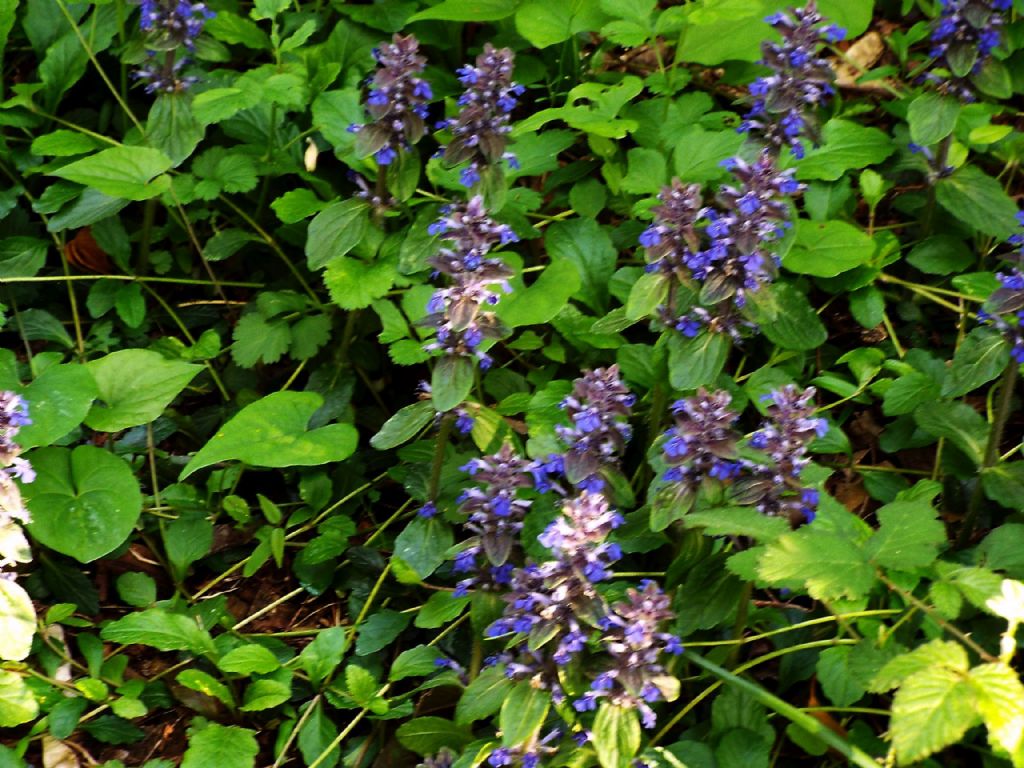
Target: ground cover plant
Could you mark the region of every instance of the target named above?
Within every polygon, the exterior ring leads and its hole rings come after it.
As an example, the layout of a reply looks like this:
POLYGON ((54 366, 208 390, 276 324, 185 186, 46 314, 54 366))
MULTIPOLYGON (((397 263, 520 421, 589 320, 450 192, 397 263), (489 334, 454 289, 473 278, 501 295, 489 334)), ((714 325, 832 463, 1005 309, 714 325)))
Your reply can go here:
POLYGON ((1024 360, 1024 217, 1020 214, 1024 24, 1020 0, 821 0, 800 6, 774 0, 383 0, 377 3, 210 0, 0 1, 2 55, 0 247, 0 768, 27 766, 528 768, 767 768, 771 766, 1024 766, 1024 694, 1016 645, 1024 613, 1024 469, 1019 369, 1024 360))

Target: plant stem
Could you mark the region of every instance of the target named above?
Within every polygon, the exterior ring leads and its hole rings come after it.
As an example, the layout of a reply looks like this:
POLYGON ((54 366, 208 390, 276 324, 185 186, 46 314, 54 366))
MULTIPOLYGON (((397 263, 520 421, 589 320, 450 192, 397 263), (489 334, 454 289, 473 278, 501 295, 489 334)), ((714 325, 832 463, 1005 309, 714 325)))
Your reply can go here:
POLYGON ((1020 364, 1012 359, 1000 379, 998 400, 983 459, 973 491, 968 503, 968 509, 955 543, 956 549, 961 549, 969 543, 979 516, 984 494, 982 476, 986 469, 996 465, 999 460, 999 450, 1010 409, 1020 364))
POLYGON ((428 488, 428 500, 433 501, 437 498, 446 450, 449 438, 454 422, 454 414, 446 414, 442 419, 437 438, 432 464, 430 480, 428 488))
POLYGON ((848 742, 816 719, 802 710, 775 696, 760 686, 731 673, 718 665, 690 651, 684 651, 683 655, 686 659, 716 676, 721 680, 749 694, 755 699, 837 751, 854 764, 862 768, 878 768, 876 761, 869 755, 848 742))

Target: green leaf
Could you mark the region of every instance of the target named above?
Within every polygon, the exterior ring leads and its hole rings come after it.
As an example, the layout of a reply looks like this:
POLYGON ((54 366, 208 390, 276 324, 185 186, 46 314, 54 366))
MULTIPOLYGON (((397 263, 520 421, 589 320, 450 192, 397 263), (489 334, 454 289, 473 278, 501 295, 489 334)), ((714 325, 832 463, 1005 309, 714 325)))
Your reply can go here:
POLYGON ((759 323, 763 334, 771 341, 784 349, 797 350, 810 350, 821 346, 827 339, 827 331, 804 294, 794 287, 786 283, 776 283, 771 288, 773 300, 777 307, 778 313, 774 319, 755 317, 759 323))
POLYGON ((915 246, 906 257, 907 261, 919 270, 928 274, 945 275, 964 271, 974 262, 975 256, 959 238, 947 235, 936 235, 926 239, 915 246))
POLYGON ((666 164, 664 155, 656 150, 644 148, 631 148, 628 153, 628 171, 621 181, 622 189, 633 194, 653 194, 659 191, 666 180, 666 164))
POLYGON ((567 40, 572 34, 586 28, 586 13, 590 10, 587 3, 582 2, 554 4, 541 0, 526 0, 517 10, 515 16, 516 31, 536 48, 544 48, 567 40))
POLYGON ((580 275, 581 284, 575 295, 584 303, 600 314, 604 312, 608 301, 608 285, 616 266, 617 252, 608 233, 594 220, 581 218, 553 224, 547 229, 544 242, 552 261, 566 260, 576 265, 580 275))
POLYGON ((956 742, 981 719, 977 709, 976 695, 968 680, 960 673, 943 667, 932 667, 920 671, 904 681, 893 699, 890 731, 899 764, 914 763, 956 742))
POLYGON ((261 645, 250 643, 236 648, 224 655, 216 664, 221 671, 228 673, 246 675, 271 673, 282 665, 271 651, 261 645))
POLYGON ((318 686, 330 676, 339 665, 348 646, 349 634, 349 628, 338 626, 322 630, 318 633, 312 642, 303 649, 298 658, 300 665, 310 678, 314 686, 318 686))
POLYGON ((306 431, 313 414, 323 405, 323 399, 318 393, 283 391, 274 393, 248 405, 225 424, 192 458, 181 473, 182 480, 201 469, 223 461, 237 460, 249 465, 263 467, 314 466, 343 460, 355 452, 358 436, 356 429, 350 424, 332 424, 306 431))
POLYGON ((219 768, 254 768, 259 748, 254 731, 236 726, 223 726, 209 722, 201 731, 193 727, 189 729, 189 742, 181 763, 181 768, 210 768, 215 765, 219 768))
POLYGON ((509 17, 515 13, 518 2, 514 0, 444 0, 440 3, 414 14, 408 19, 407 23, 425 20, 457 21, 474 22, 495 21, 509 17))
POLYGON ((965 649, 954 641, 933 640, 919 646, 910 652, 901 654, 889 660, 870 682, 868 690, 877 693, 884 692, 897 687, 913 675, 935 668, 948 669, 957 672, 966 672, 968 667, 968 659, 965 649))
POLYGON ((429 401, 421 401, 403 407, 385 422, 381 428, 370 440, 370 445, 379 450, 387 450, 403 444, 414 437, 424 428, 434 420, 436 414, 433 403, 429 401))
POLYGON ((388 680, 394 682, 411 677, 423 677, 428 676, 438 671, 437 660, 443 658, 443 654, 432 646, 420 645, 404 651, 396 658, 389 671, 388 680))
POLYGON ((232 87, 214 88, 196 95, 193 101, 193 113, 197 121, 203 125, 207 125, 220 122, 231 117, 241 110, 253 107, 259 100, 259 92, 254 89, 248 90, 232 87))
POLYGON ((298 736, 298 745, 304 761, 307 766, 312 764, 326 753, 319 764, 327 768, 335 768, 340 758, 340 746, 336 745, 332 746, 338 734, 338 730, 335 724, 324 711, 323 704, 319 701, 314 701, 311 705, 314 709, 307 719, 298 736))
POLYGON ((155 148, 165 153, 175 167, 179 165, 191 155, 203 138, 205 131, 205 124, 201 124, 195 117, 192 111, 190 97, 184 93, 161 93, 155 99, 148 115, 146 132, 147 142, 155 148))
POLYGON ((464 402, 469 395, 473 385, 475 369, 473 362, 469 358, 453 355, 445 355, 438 360, 434 368, 431 381, 431 396, 434 409, 440 412, 446 412, 455 408, 464 402))
POLYGON ((257 50, 270 50, 271 42, 266 33, 262 31, 258 25, 251 20, 230 12, 221 10, 205 24, 205 31, 216 39, 229 44, 240 44, 246 47, 257 50))
POLYGON ((175 679, 180 684, 189 689, 218 700, 225 704, 228 708, 234 709, 235 703, 231 690, 223 683, 204 671, 196 669, 187 669, 177 674, 175 679))
POLYGON ((847 170, 864 168, 882 161, 894 152, 895 148, 889 135, 876 128, 868 127, 834 117, 822 129, 823 140, 821 146, 808 148, 804 159, 795 162, 797 178, 803 180, 818 179, 832 181, 838 180, 847 170))
POLYGON ((936 560, 939 548, 946 543, 945 526, 937 519, 935 510, 925 501, 897 501, 886 505, 877 510, 876 515, 881 527, 866 544, 866 555, 874 563, 888 569, 909 570, 926 567, 936 560))
POLYGON ((968 679, 974 690, 978 709, 989 733, 989 741, 1010 755, 1014 766, 1020 766, 1024 761, 1024 687, 1016 671, 1003 661, 980 665, 970 670, 968 679))
POLYGON ((713 386, 727 361, 729 352, 732 346, 730 337, 725 333, 702 332, 691 339, 670 331, 668 338, 668 363, 670 384, 673 388, 679 390, 691 390, 696 388, 713 386))
POLYGON ((30 148, 32 153, 37 155, 61 157, 88 153, 106 144, 87 134, 77 131, 64 129, 61 129, 39 136, 33 140, 30 148))
POLYGON ((33 519, 28 528, 34 538, 44 545, 84 562, 90 562, 110 552, 123 543, 132 531, 142 511, 142 498, 137 480, 128 464, 118 456, 94 446, 82 445, 71 450, 63 448, 42 448, 31 453, 31 460, 37 475, 35 481, 23 489, 27 505, 32 511, 33 519))
POLYGON ((864 696, 866 690, 860 682, 858 676, 851 668, 851 655, 852 649, 849 645, 825 649, 820 655, 816 667, 817 676, 825 693, 833 704, 839 707, 846 707, 852 705, 864 696))
POLYGON ((277 706, 287 701, 291 696, 291 687, 290 682, 284 682, 274 679, 256 679, 248 685, 245 691, 242 705, 239 709, 249 712, 266 710, 277 706))
POLYGON ((551 262, 541 273, 538 279, 524 290, 519 290, 500 302, 497 313, 503 322, 513 328, 529 325, 537 325, 549 322, 566 306, 570 298, 580 287, 582 283, 580 272, 576 265, 566 259, 551 262))
POLYGON ((37 238, 25 236, 16 236, 0 240, 0 279, 16 277, 33 277, 41 270, 45 263, 49 245, 43 240, 37 238))
POLYGON ((512 747, 527 743, 536 735, 546 718, 551 705, 551 696, 549 692, 532 686, 528 681, 521 681, 514 686, 502 705, 499 718, 499 727, 502 733, 502 742, 505 746, 512 747))
POLYGON ((1004 62, 989 55, 978 71, 971 74, 971 79, 975 86, 985 94, 998 99, 1009 99, 1013 93, 1013 78, 1010 70, 1004 62))
POLYGON ((607 701, 602 701, 595 718, 592 733, 592 740, 601 768, 628 768, 639 750, 641 739, 641 730, 637 711, 633 708, 615 705, 607 701))
MULTIPOLYGON (((1024 462, 1015 462, 998 464, 984 469, 981 478, 984 491, 988 498, 1010 509, 1024 510, 1024 462)), ((992 536, 1007 527, 1003 526, 995 531, 992 536)))
POLYGON ((172 613, 162 608, 151 608, 144 611, 131 613, 122 618, 108 624, 101 630, 100 635, 106 641, 127 645, 138 644, 150 646, 162 651, 184 650, 197 655, 215 655, 216 650, 209 633, 198 625, 195 619, 176 613, 172 613))
POLYGON ((160 150, 144 147, 118 146, 103 150, 95 154, 70 163, 49 173, 55 176, 87 186, 111 197, 132 200, 145 200, 161 194, 170 187, 170 178, 162 174, 173 166, 172 160, 160 150))
POLYGON ((796 222, 796 236, 793 246, 783 259, 783 266, 792 272, 820 277, 832 277, 869 262, 876 251, 873 239, 858 228, 841 221, 810 221, 801 219, 796 222))
POLYGON ((944 381, 941 392, 942 397, 948 398, 960 397, 997 378, 1010 361, 1010 352, 1009 345, 1001 334, 986 328, 979 327, 972 330, 956 350, 949 374, 944 381))
POLYGON ((449 720, 438 717, 417 717, 404 723, 397 729, 395 736, 403 747, 421 756, 432 755, 447 747, 458 752, 473 740, 473 736, 469 729, 458 725, 449 720))
POLYGON ((293 334, 287 321, 276 318, 268 320, 257 310, 241 315, 232 332, 231 355, 236 364, 245 368, 251 368, 259 363, 272 364, 278 362, 288 350, 293 340, 293 334))
POLYGON ((36 628, 36 615, 31 599, 23 587, 13 580, 0 579, 0 661, 20 661, 28 657, 36 628))
POLYGON ((412 618, 410 615, 391 610, 385 609, 371 616, 359 627, 355 650, 356 654, 360 656, 368 655, 383 649, 393 642, 409 624, 412 618))
POLYGON ((668 294, 669 282, 665 275, 645 272, 641 274, 631 288, 626 307, 626 316, 630 321, 652 316, 655 312, 658 306, 664 304, 668 294))
POLYGON ((160 416, 171 402, 201 370, 202 366, 167 359, 157 352, 141 349, 123 349, 85 364, 96 383, 99 402, 95 403, 85 419, 86 425, 98 431, 114 432, 151 422, 160 416))
POLYGON ((49 367, 30 384, 18 391, 30 403, 32 423, 19 430, 18 443, 25 449, 48 445, 69 433, 85 419, 98 392, 95 381, 86 367, 81 365, 68 364, 49 367))
POLYGON ((413 570, 420 579, 424 579, 431 575, 444 561, 447 552, 454 542, 453 534, 447 523, 435 516, 429 518, 415 517, 395 539, 394 554, 413 570))
POLYGON ((490 716, 499 710, 512 689, 513 683, 505 675, 503 670, 496 666, 484 669, 466 688, 460 697, 456 707, 455 722, 461 725, 467 725, 490 716))
POLYGON ((915 98, 908 107, 907 118, 910 130, 911 140, 915 143, 926 147, 937 143, 951 134, 954 128, 962 106, 956 99, 931 92, 927 92, 915 98))
POLYGON ((152 605, 157 599, 157 589, 155 580, 146 573, 128 571, 118 576, 116 586, 119 597, 126 603, 134 607, 144 607, 152 605))
POLYGON ((981 464, 989 431, 989 425, 979 413, 963 402, 945 403, 924 403, 914 411, 914 419, 921 428, 936 437, 947 438, 960 449, 977 465, 981 464))
POLYGON ((714 131, 707 131, 697 125, 690 125, 683 129, 673 151, 673 156, 675 175, 687 183, 703 183, 716 180, 729 173, 720 163, 725 160, 736 155, 745 138, 734 130, 714 131))
POLYGON ((417 613, 414 623, 417 628, 437 628, 445 625, 459 616, 464 610, 470 600, 469 596, 456 597, 450 592, 434 592, 423 605, 417 613))
POLYGON ((783 518, 766 516, 753 507, 734 506, 718 508, 705 511, 691 512, 682 518, 683 524, 688 528, 702 528, 706 534, 713 536, 749 536, 762 541, 769 541, 775 539, 790 530, 790 526, 783 518))
POLYGON ((32 693, 26 685, 22 676, 14 672, 0 671, 0 727, 8 728, 17 726, 32 720, 37 716, 39 707, 32 693))
POLYGON ((1016 205, 1003 188, 1000 182, 973 165, 965 165, 949 176, 940 179, 935 185, 936 199, 948 213, 982 233, 1006 240, 1016 229, 1016 205))
POLYGON ((347 257, 338 257, 328 262, 324 277, 324 282, 334 303, 346 310, 366 308, 385 295, 391 288, 398 274, 394 261, 389 259, 368 263, 358 259, 347 257))
POLYGON ((309 226, 306 244, 307 263, 311 270, 316 270, 328 265, 331 261, 347 254, 363 239, 369 226, 369 208, 364 201, 353 198, 332 203, 318 213, 309 226))
POLYGON ((828 602, 843 598, 858 599, 867 594, 875 584, 875 572, 856 542, 843 535, 822 530, 814 526, 807 526, 795 532, 784 535, 766 545, 766 549, 757 566, 758 575, 769 582, 780 582, 784 585, 804 585, 812 598, 828 602))
POLYGON ((311 189, 299 188, 285 193, 277 198, 271 203, 271 207, 279 219, 285 223, 296 223, 323 210, 329 203, 321 200, 311 189))
POLYGON ((768 10, 762 2, 749 0, 720 0, 716 2, 706 3, 689 13, 676 56, 682 61, 714 66, 728 60, 739 60, 752 62, 760 58, 760 44, 770 30, 763 20, 768 10))

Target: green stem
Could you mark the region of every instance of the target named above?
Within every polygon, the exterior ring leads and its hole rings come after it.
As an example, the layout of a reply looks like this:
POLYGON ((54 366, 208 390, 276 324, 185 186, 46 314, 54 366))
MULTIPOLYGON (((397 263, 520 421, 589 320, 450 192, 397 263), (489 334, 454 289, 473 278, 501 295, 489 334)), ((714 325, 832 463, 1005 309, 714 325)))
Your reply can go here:
POLYGON ((985 471, 999 462, 999 450, 1007 420, 1009 416, 1016 382, 1020 365, 1012 359, 1000 379, 998 400, 983 459, 972 494, 969 500, 967 512, 955 543, 956 549, 962 549, 969 543, 976 524, 984 497, 984 490, 982 476, 985 471))
POLYGON ((433 502, 437 498, 447 445, 454 423, 454 415, 446 414, 442 419, 438 434, 432 463, 430 480, 428 488, 428 500, 433 502))
POLYGON ((725 682, 747 693, 762 704, 774 711, 841 754, 849 761, 860 768, 878 768, 878 763, 869 755, 848 742, 816 719, 802 710, 775 696, 760 686, 736 675, 691 651, 684 651, 683 655, 687 660, 704 669, 725 682))
POLYGON ((140 244, 139 249, 139 258, 136 270, 137 276, 144 276, 148 270, 150 259, 152 232, 156 209, 158 202, 157 198, 151 198, 144 204, 143 220, 140 244))

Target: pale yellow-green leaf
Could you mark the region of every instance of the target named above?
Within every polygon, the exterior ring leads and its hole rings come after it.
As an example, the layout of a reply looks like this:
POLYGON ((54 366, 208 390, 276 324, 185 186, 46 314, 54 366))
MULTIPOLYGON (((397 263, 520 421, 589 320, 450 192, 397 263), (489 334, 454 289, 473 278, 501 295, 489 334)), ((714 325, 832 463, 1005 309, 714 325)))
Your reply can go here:
POLYGON ((975 692, 978 710, 988 730, 990 743, 1008 754, 1016 768, 1024 767, 1024 686, 1017 674, 1009 665, 1000 662, 981 665, 972 669, 968 678, 975 692))
POLYGON ((978 723, 981 718, 978 712, 975 691, 964 673, 941 667, 931 667, 912 675, 904 681, 893 700, 890 731, 899 766, 910 765, 958 741, 968 729, 978 723))
POLYGON ((29 655, 36 626, 36 618, 32 602, 26 591, 16 582, 0 578, 0 660, 9 661, 21 661, 29 655))

